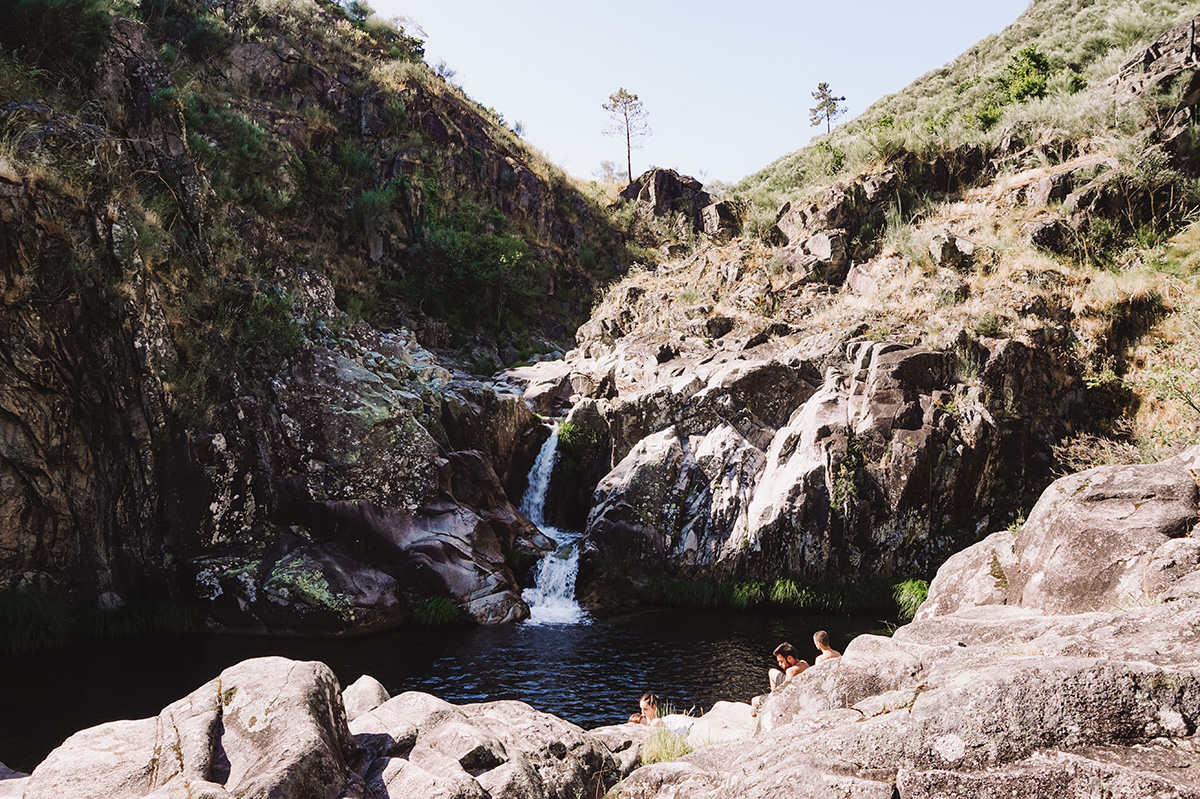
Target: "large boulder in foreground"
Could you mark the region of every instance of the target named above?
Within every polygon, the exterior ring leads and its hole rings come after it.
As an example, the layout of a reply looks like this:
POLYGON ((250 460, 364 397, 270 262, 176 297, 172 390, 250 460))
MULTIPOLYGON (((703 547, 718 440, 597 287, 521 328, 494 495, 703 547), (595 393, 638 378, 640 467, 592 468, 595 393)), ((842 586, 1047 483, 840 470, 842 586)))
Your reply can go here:
POLYGON ((1102 468, 1058 480, 1047 490, 1020 533, 999 532, 950 559, 940 571, 916 620, 888 637, 864 635, 852 641, 841 658, 815 665, 771 695, 760 712, 758 734, 751 740, 703 749, 674 762, 640 768, 622 783, 622 797, 870 797, 912 799, 987 797, 1200 797, 1200 739, 1200 591, 1200 542, 1191 534, 1198 520, 1196 478, 1200 447, 1152 466, 1102 468))
POLYGON ((149 796, 200 795, 212 797, 271 796, 280 799, 307 799, 315 796, 366 797, 363 781, 349 767, 355 744, 347 728, 336 677, 324 664, 264 657, 239 664, 167 708, 156 718, 108 723, 77 733, 52 753, 31 774, 24 799, 138 799, 149 796))
POLYGON ((1195 475, 1200 469, 1200 447, 1193 447, 1180 455, 1153 465, 1100 467, 1060 479, 1044 492, 1018 533, 999 533, 956 555, 943 566, 917 619, 925 619, 979 605, 1006 604, 1063 614, 1137 606, 1177 597, 1172 588, 1200 597, 1191 578, 1200 562, 1200 541, 1190 535, 1197 521, 1200 494, 1195 475))
POLYGON ((388 700, 385 688, 365 677, 344 693, 357 715, 348 725, 341 692, 334 674, 324 664, 273 657, 244 661, 150 719, 107 723, 75 734, 25 778, 12 781, 24 790, 23 799, 172 799, 176 797, 302 799, 464 799, 571 799, 600 796, 618 778, 617 763, 603 741, 564 721, 512 700, 457 707, 427 694, 408 692, 388 700))

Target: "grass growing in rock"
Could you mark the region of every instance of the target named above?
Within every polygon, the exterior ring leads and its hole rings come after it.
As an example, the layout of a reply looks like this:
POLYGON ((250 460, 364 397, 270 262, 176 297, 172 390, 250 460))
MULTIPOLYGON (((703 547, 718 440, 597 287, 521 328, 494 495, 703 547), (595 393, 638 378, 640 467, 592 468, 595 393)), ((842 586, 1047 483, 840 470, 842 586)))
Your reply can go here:
POLYGON ((911 621, 928 595, 929 587, 929 581, 923 579, 911 578, 895 584, 894 597, 900 611, 900 618, 904 621, 911 621))
POLYGON ((640 751, 640 760, 642 765, 648 765, 670 761, 691 753, 693 749, 686 738, 666 728, 656 730, 642 745, 640 751))
POLYGON ((451 599, 443 597, 432 597, 419 601, 413 608, 414 622, 423 627, 444 627, 453 625, 462 621, 462 615, 458 607, 451 599))

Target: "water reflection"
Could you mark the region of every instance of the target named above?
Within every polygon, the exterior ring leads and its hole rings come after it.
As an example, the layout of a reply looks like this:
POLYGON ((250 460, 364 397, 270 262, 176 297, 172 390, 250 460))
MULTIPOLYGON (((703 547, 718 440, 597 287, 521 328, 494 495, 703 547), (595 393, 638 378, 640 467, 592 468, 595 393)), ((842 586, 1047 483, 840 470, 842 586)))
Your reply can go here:
POLYGON ((587 728, 621 722, 636 710, 636 697, 644 690, 654 690, 678 708, 706 709, 720 699, 745 701, 765 688, 765 670, 774 663, 770 653, 779 642, 789 639, 809 660, 816 655, 810 637, 816 629, 828 629, 838 650, 857 634, 880 631, 882 624, 872 619, 790 615, 781 617, 673 610, 650 610, 582 625, 510 625, 505 627, 399 631, 360 639, 324 640, 205 635, 171 640, 97 643, 16 659, 0 659, 0 762, 27 771, 72 732, 104 721, 151 716, 232 665, 249 657, 276 655, 328 663, 344 686, 366 672, 380 680, 393 695, 406 690, 427 691, 455 703, 501 699, 521 700, 587 728))

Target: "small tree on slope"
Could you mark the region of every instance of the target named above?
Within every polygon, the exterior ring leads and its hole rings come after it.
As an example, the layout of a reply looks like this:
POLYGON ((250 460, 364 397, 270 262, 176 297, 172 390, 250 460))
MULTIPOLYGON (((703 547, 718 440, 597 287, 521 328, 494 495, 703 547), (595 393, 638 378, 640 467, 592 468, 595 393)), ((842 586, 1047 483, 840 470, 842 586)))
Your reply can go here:
POLYGON ((602 106, 612 117, 610 123, 604 130, 605 135, 624 136, 626 142, 628 179, 632 182, 631 152, 635 143, 649 134, 648 115, 637 95, 629 93, 621 87, 616 93, 610 95, 609 101, 602 106))
POLYGON ((834 96, 827 82, 820 82, 817 91, 811 94, 818 102, 817 106, 810 109, 810 122, 812 126, 818 126, 823 120, 827 126, 827 135, 831 130, 831 124, 832 120, 844 114, 846 110, 839 107, 839 103, 845 102, 845 97, 834 96))

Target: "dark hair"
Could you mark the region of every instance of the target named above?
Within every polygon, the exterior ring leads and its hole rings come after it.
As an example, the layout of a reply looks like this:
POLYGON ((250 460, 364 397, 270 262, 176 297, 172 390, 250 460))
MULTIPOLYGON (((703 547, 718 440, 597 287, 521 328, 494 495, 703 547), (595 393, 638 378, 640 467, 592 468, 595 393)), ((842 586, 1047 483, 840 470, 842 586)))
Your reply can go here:
POLYGON ((814 641, 819 645, 830 646, 830 640, 826 631, 822 630, 814 633, 814 641))
POLYGON ((773 654, 777 656, 790 657, 799 660, 799 654, 795 647, 788 642, 784 642, 777 647, 774 651, 773 654))
POLYGON ((659 703, 659 698, 654 692, 647 691, 640 697, 639 702, 644 701, 648 702, 650 705, 657 706, 659 703))

